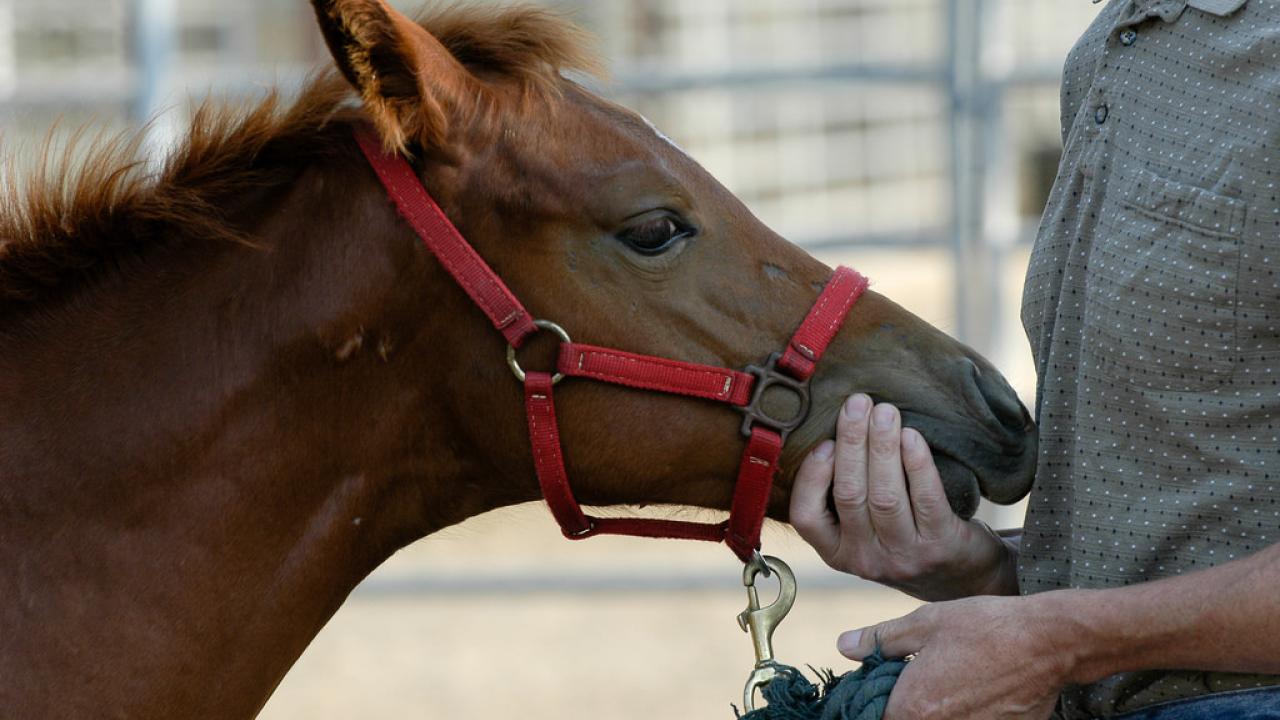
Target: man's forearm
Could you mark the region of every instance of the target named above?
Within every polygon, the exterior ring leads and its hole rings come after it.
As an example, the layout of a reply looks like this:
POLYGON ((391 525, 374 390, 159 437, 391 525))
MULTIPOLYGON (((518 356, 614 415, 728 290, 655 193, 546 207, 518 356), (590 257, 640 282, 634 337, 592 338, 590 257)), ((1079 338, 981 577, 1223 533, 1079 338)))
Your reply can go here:
POLYGON ((1070 668, 1068 681, 1087 684, 1118 672, 1154 669, 1193 669, 1215 671, 1280 674, 1280 579, 1280 546, 1273 546, 1254 555, 1213 568, 1163 580, 1116 589, 1058 591, 1028 599, 1049 604, 1053 616, 1062 618, 1062 625, 1052 630, 1070 668))

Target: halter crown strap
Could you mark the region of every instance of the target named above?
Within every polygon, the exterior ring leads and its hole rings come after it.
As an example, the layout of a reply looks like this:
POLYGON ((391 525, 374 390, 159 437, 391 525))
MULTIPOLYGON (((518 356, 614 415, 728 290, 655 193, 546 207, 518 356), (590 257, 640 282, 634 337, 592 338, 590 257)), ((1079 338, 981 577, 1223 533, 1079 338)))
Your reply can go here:
POLYGON ((356 131, 355 136, 360 148, 387 191, 400 214, 450 274, 512 346, 519 347, 537 331, 532 317, 515 296, 462 236, 425 189, 410 164, 398 155, 384 153, 378 139, 368 132, 356 131))
MULTIPOLYGON (((544 498, 566 537, 580 539, 600 534, 612 534, 724 542, 745 562, 760 548, 760 534, 786 435, 804 420, 808 409, 808 380, 854 304, 869 285, 866 278, 847 267, 838 267, 783 353, 773 356, 764 366, 739 371, 570 342, 565 334, 557 359, 557 376, 512 367, 524 384, 527 419, 535 470, 544 498), (743 431, 749 438, 740 463, 729 519, 719 524, 643 518, 602 518, 585 515, 574 496, 567 478, 552 391, 561 376, 584 378, 626 386, 726 403, 744 412, 743 431), (772 418, 761 406, 764 392, 777 386, 795 394, 800 407, 792 418, 772 418)), ((557 326, 534 319, 502 281, 454 227, 422 185, 411 166, 401 156, 384 153, 377 139, 367 132, 356 131, 357 142, 400 213, 455 280, 514 348, 521 345, 542 326, 564 333, 557 326)))

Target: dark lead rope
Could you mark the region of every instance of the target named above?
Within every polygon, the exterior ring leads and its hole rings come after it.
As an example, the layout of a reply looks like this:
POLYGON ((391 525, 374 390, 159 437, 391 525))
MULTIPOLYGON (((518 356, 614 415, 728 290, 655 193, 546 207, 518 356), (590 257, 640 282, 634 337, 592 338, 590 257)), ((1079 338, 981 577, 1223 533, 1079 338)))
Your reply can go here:
POLYGON ((740 720, 882 720, 891 692, 900 674, 907 664, 905 660, 885 660, 877 649, 857 670, 836 677, 830 670, 817 670, 821 687, 807 679, 803 673, 791 666, 777 665, 777 677, 760 691, 768 705, 742 715, 735 712, 740 720))

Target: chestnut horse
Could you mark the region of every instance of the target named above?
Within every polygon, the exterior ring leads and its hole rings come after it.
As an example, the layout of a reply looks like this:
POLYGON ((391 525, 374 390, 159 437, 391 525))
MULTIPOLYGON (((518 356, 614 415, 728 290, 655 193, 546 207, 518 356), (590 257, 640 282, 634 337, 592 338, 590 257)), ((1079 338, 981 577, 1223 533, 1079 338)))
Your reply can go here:
MULTIPOLYGON (((110 145, 11 185, 0 218, 0 714, 13 717, 245 718, 257 712, 294 661, 360 580, 403 545, 488 510, 539 499, 518 385, 504 363, 504 342, 396 213, 351 136, 362 123, 412 159, 423 183, 463 234, 530 308, 588 343, 737 368, 782 347, 832 271, 764 226, 698 165, 637 115, 586 92, 560 72, 590 67, 570 26, 536 9, 448 10, 415 24, 378 0, 314 0, 339 70, 312 81, 295 102, 268 101, 245 111, 200 110, 186 139, 152 175, 133 162, 128 142, 110 145)), ((835 340, 813 381, 813 413, 787 444, 768 513, 785 521, 790 475, 805 452, 832 434, 841 399, 858 390, 897 404, 935 448, 954 507, 972 514, 978 495, 1010 502, 1028 490, 1034 463, 1035 430, 1009 386, 986 361, 879 295, 867 292, 835 340)), ((592 505, 652 503, 727 508, 742 443, 737 415, 722 405, 569 381, 557 395, 570 475, 579 498, 592 505)))

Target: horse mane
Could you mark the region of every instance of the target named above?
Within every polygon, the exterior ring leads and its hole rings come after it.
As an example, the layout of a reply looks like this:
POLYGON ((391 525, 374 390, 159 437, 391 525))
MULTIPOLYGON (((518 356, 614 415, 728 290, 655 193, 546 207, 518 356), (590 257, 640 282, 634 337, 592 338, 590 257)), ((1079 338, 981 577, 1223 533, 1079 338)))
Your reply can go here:
MULTIPOLYGON (((33 170, 20 178, 11 167, 0 181, 0 316, 76 291, 122 261, 169 244, 205 241, 250 242, 243 232, 229 224, 222 208, 249 189, 270 187, 290 180, 305 163, 332 157, 340 146, 337 136, 365 117, 353 90, 333 69, 310 77, 295 101, 287 104, 274 89, 255 105, 238 108, 205 100, 197 106, 184 137, 156 169, 139 156, 145 132, 137 130, 85 142, 83 131, 75 133, 60 151, 47 139, 33 170)), ((584 49, 581 30, 557 15, 536 7, 472 8, 449 6, 420 16, 419 22, 475 74, 487 79, 504 78, 517 83, 527 96, 557 92, 561 70, 595 71, 596 63, 584 49)))

